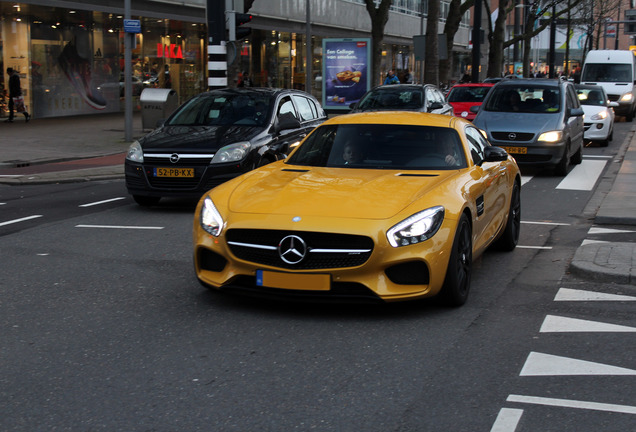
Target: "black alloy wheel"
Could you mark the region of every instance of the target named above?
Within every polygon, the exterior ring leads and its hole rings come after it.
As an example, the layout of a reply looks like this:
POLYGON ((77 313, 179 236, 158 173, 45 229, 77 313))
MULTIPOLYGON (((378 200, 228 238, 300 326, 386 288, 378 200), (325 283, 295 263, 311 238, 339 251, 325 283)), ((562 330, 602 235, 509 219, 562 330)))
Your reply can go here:
POLYGON ((505 228, 500 238, 496 241, 494 245, 498 250, 505 251, 511 251, 515 249, 520 235, 521 216, 520 184, 516 181, 515 181, 512 192, 509 212, 505 228))
POLYGON ((472 269, 472 238, 471 227, 467 216, 463 214, 459 221, 453 244, 448 267, 442 291, 442 298, 447 305, 457 307, 463 305, 467 300, 470 288, 472 269))

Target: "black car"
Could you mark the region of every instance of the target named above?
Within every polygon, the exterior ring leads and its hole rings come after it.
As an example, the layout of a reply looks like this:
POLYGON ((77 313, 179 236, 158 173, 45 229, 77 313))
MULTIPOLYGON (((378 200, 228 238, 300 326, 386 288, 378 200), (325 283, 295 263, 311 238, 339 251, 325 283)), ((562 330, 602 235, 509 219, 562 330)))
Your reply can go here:
POLYGON ((453 108, 446 100, 443 94, 436 86, 429 84, 396 84, 394 85, 384 85, 373 88, 363 95, 360 101, 351 105, 352 112, 381 111, 391 110, 424 112, 440 114, 453 115, 453 108))
POLYGON ((153 205, 158 203, 161 197, 199 197, 211 188, 252 169, 283 158, 310 132, 327 118, 317 99, 303 91, 284 89, 258 88, 230 88, 206 92, 193 97, 177 109, 162 126, 130 145, 125 162, 125 178, 128 191, 139 205, 153 205))

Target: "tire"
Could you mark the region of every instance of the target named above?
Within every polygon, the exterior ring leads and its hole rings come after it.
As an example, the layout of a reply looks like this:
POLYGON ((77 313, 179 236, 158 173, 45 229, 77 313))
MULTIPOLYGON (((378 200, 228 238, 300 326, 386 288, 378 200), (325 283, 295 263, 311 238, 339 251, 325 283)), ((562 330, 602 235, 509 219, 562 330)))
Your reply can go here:
POLYGON ((460 219, 457 227, 447 270, 441 293, 442 300, 446 305, 456 307, 462 306, 466 301, 468 297, 470 288, 472 268, 472 238, 471 227, 467 216, 463 214, 460 219))
POLYGON ((133 198, 136 203, 142 206, 146 207, 153 206, 158 204, 161 198, 161 197, 144 196, 138 195, 133 195, 133 198))
POLYGON ((626 121, 628 122, 632 122, 633 118, 634 111, 632 110, 631 110, 627 113, 626 117, 626 121))
POLYGON ((602 147, 608 147, 610 139, 609 136, 608 138, 599 142, 599 146, 602 147))
POLYGON ((582 163, 583 157, 583 142, 581 142, 581 144, 578 149, 576 153, 573 155, 571 160, 572 164, 577 165, 582 163))
POLYGON ((509 212, 505 227, 499 239, 494 244, 495 248, 502 251, 513 251, 518 243, 520 231, 521 200, 520 199, 520 187, 519 183, 515 181, 512 192, 509 212))
POLYGON ((569 146, 570 148, 569 142, 566 146, 562 159, 559 162, 554 169, 555 174, 558 176, 566 176, 568 172, 569 160, 570 160, 569 153, 569 146))

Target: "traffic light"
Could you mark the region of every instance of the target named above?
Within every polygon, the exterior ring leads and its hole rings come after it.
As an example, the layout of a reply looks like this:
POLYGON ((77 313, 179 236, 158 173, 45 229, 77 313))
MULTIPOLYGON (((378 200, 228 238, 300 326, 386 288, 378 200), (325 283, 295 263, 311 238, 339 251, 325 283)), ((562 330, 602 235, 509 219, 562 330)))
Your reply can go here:
POLYGON ((248 23, 252 20, 252 14, 229 12, 228 10, 229 20, 229 41, 233 41, 238 40, 244 38, 250 34, 252 29, 248 27, 239 27, 242 25, 248 23))

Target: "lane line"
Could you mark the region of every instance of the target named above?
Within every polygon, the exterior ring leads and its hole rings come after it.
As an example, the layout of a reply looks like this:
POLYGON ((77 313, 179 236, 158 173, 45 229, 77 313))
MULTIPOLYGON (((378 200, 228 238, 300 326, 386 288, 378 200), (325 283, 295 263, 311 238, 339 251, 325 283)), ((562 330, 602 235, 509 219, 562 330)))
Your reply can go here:
POLYGON ((3 226, 21 222, 37 218, 43 217, 43 215, 35 215, 31 216, 18 219, 8 221, 4 222, 0 222, 0 226, 3 226))
POLYGON ((533 176, 521 176, 521 181, 522 186, 532 180, 533 176))
POLYGON ((527 249, 534 249, 547 250, 551 250, 552 248, 553 247, 541 246, 527 246, 517 245, 516 248, 527 249))
POLYGON ((141 226, 122 226, 100 225, 85 225, 81 224, 74 227, 79 228, 93 228, 116 229, 129 229, 152 230, 160 230, 165 228, 163 227, 141 226))
POLYGON ((520 409, 502 408, 499 413, 492 428, 490 432, 513 432, 515 431, 523 413, 523 410, 520 409))
POLYGON ((583 155, 584 159, 613 159, 614 157, 615 156, 599 155, 583 155))
POLYGON ((572 332, 576 333, 583 332, 636 332, 636 327, 632 327, 601 322, 597 321, 593 321, 553 315, 547 315, 540 329, 540 333, 561 333, 572 332))
POLYGON ((636 370, 594 362, 559 356, 535 352, 530 352, 526 361, 520 373, 520 376, 636 376, 636 370))
POLYGON ((581 164, 575 166, 569 174, 557 185, 556 189, 578 190, 585 191, 591 191, 596 183, 607 163, 605 160, 584 160, 581 164))
POLYGON ((114 198, 106 200, 79 205, 80 208, 87 207, 89 207, 106 203, 108 203, 116 201, 125 199, 125 197, 116 197, 118 198, 114 198))
POLYGON ((566 223, 551 222, 537 221, 521 221, 522 224, 526 224, 545 225, 566 226, 570 226, 572 224, 566 223))
POLYGON ((598 292, 564 288, 560 288, 555 297, 554 301, 636 301, 636 297, 598 292))
POLYGON ((586 239, 582 241, 581 245, 595 244, 602 243, 609 243, 608 241, 594 240, 586 239))
POLYGON ((530 404, 542 405, 560 407, 593 410, 611 412, 632 414, 636 414, 636 406, 631 406, 584 401, 550 398, 519 395, 510 394, 507 399, 508 402, 514 402, 530 404))
POLYGON ((596 227, 591 227, 588 232, 588 234, 603 234, 624 233, 635 233, 636 231, 630 230, 625 230, 615 229, 596 227))

